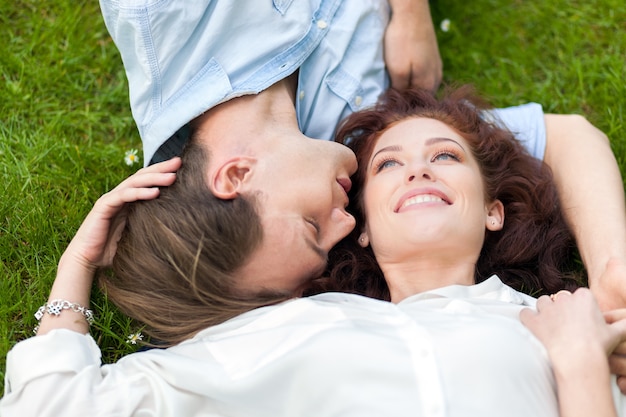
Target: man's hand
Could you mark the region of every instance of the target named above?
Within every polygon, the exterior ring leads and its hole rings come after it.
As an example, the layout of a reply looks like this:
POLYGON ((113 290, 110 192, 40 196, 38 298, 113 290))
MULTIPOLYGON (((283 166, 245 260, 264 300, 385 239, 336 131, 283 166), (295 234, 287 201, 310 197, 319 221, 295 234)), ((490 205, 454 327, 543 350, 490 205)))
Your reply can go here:
POLYGON ((438 47, 435 31, 427 1, 420 0, 409 2, 396 0, 390 2, 392 9, 392 17, 385 33, 384 48, 385 62, 389 73, 392 87, 401 90, 413 87, 424 88, 435 92, 442 80, 443 66, 438 47))
POLYGON ((626 308, 626 261, 617 259, 612 259, 607 262, 606 267, 602 274, 595 280, 590 279, 590 287, 595 296, 602 311, 607 311, 617 309, 626 308))
MULTIPOLYGON (((609 365, 612 373, 617 375, 617 384, 621 392, 626 395, 626 342, 623 342, 617 346, 609 358, 609 365)), ((605 312, 604 315, 606 322, 610 324, 616 323, 622 320, 626 319, 626 309, 621 309, 605 312)))

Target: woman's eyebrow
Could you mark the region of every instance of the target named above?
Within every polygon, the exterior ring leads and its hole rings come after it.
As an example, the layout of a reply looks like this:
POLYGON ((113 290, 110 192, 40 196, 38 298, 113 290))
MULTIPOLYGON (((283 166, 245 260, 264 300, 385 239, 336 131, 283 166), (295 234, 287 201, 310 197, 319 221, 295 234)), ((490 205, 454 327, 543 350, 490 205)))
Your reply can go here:
POLYGON ((392 145, 382 148, 375 153, 374 153, 370 159, 370 163, 375 159, 378 154, 385 152, 391 152, 400 151, 402 150, 402 146, 398 145, 392 145))
POLYGON ((453 139, 444 137, 436 137, 432 138, 429 138, 425 143, 426 145, 430 145, 441 142, 445 142, 447 141, 452 142, 459 146, 462 150, 466 152, 465 148, 457 141, 453 139))

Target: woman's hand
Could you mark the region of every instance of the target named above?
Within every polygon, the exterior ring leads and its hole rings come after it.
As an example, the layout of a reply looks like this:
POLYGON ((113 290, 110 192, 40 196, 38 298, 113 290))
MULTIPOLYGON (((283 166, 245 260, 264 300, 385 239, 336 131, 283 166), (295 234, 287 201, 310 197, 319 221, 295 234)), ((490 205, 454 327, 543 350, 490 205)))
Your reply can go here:
POLYGON ((616 416, 612 398, 612 390, 610 384, 608 358, 620 343, 626 341, 626 319, 607 324, 594 297, 588 288, 580 288, 573 294, 567 291, 561 291, 551 297, 543 296, 537 300, 537 312, 525 308, 520 314, 520 319, 544 345, 550 358, 556 379, 559 399, 560 415, 564 417, 593 415, 598 416, 616 416))
MULTIPOLYGON (((158 186, 169 186, 175 181, 175 171, 182 165, 179 157, 142 169, 125 180, 112 190, 98 199, 93 208, 87 216, 59 262, 56 278, 48 300, 61 300, 87 308, 89 304, 90 293, 95 271, 99 267, 109 265, 113 258, 125 221, 122 210, 126 203, 157 198, 159 194, 158 186)), ((43 335, 54 329, 65 329, 86 333, 89 327, 82 313, 68 309, 57 315, 43 314, 37 333, 43 335)))
POLYGON ((176 178, 175 171, 179 169, 181 162, 179 157, 141 169, 122 182, 113 189, 99 198, 92 209, 83 222, 64 254, 64 258, 71 257, 86 268, 94 270, 98 267, 107 266, 111 263, 116 250, 117 244, 125 224, 123 209, 126 203, 142 200, 148 200, 156 198, 159 194, 159 186, 170 186, 176 178))
POLYGON ((561 291, 551 296, 542 296, 537 301, 537 313, 530 310, 523 310, 520 316, 523 324, 527 326, 544 345, 549 353, 555 355, 555 360, 560 361, 566 357, 579 352, 575 349, 582 345, 586 347, 597 346, 608 357, 622 340, 626 337, 626 321, 622 323, 617 322, 613 325, 607 325, 595 299, 590 290, 586 288, 581 288, 572 294, 567 291, 561 291))

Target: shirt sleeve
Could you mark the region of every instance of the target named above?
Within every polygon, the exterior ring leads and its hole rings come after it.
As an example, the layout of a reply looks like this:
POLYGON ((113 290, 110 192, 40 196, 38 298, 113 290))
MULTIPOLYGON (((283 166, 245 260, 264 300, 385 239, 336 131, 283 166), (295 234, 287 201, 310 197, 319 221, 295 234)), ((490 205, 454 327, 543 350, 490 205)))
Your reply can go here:
POLYGON ((546 142, 546 131, 544 113, 541 105, 537 103, 528 103, 522 105, 511 107, 490 110, 483 113, 484 118, 495 123, 499 126, 507 129, 512 132, 532 156, 538 159, 543 160, 545 154, 546 142))
POLYGON ((9 353, 7 357, 7 368, 5 394, 20 390, 31 381, 54 372, 64 372, 75 373, 87 366, 94 365, 100 365, 100 350, 90 336, 67 330, 55 330, 45 335, 31 338, 17 344, 9 353), (25 366, 30 363, 38 366, 25 366))
POLYGON ((8 354, 5 381, 5 395, 0 401, 0 416, 5 417, 20 417, 75 416, 130 415, 133 408, 137 409, 137 403, 146 402, 146 391, 136 387, 136 380, 124 381, 119 378, 107 378, 106 372, 101 365, 101 352, 91 336, 64 329, 59 329, 42 336, 37 336, 18 343, 8 354), (133 398, 128 394, 130 385, 134 385, 133 398))

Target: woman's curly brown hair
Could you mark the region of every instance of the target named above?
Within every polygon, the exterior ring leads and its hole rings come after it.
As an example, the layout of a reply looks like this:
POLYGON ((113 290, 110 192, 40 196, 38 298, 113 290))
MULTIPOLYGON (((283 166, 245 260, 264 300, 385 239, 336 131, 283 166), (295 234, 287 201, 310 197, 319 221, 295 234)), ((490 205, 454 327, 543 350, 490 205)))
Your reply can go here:
POLYGON ((332 290, 356 293, 382 299, 389 299, 389 292, 383 275, 370 248, 362 249, 357 240, 364 226, 364 213, 362 203, 362 194, 366 173, 366 166, 377 140, 384 131, 396 123, 407 118, 422 117, 436 119, 453 128, 467 140, 481 169, 485 185, 486 201, 498 199, 505 205, 505 220, 503 230, 496 232, 486 232, 484 244, 476 265, 476 282, 480 282, 496 273, 503 282, 516 289, 535 296, 578 287, 580 282, 575 264, 577 257, 574 239, 562 215, 551 171, 547 165, 528 154, 512 133, 487 120, 483 112, 487 107, 469 85, 456 89, 447 89, 440 99, 425 91, 413 90, 402 92, 389 90, 374 108, 353 114, 344 121, 339 129, 336 140, 349 146, 356 153, 359 168, 352 178, 353 183, 348 210, 356 217, 356 229, 329 253, 329 264, 325 277, 316 283, 309 293, 332 290))

